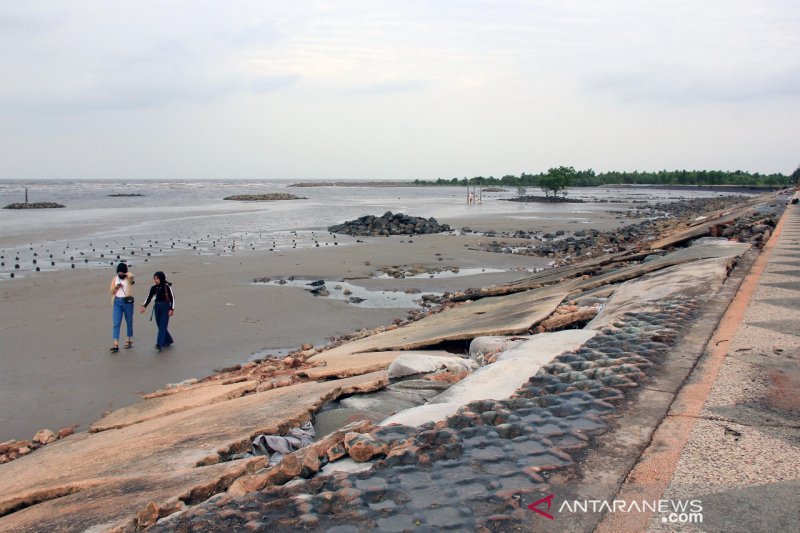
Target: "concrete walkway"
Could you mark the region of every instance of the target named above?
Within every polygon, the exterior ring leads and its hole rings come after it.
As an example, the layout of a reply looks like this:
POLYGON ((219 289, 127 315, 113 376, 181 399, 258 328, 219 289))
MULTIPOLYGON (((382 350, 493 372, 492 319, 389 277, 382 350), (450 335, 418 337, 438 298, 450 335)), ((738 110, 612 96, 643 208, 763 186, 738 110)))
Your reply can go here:
POLYGON ((775 232, 730 305, 704 355, 671 406, 670 411, 616 496, 616 500, 635 501, 667 500, 666 505, 688 505, 686 513, 607 513, 596 532, 683 531, 735 532, 772 531, 800 531, 800 205, 789 205, 775 232))

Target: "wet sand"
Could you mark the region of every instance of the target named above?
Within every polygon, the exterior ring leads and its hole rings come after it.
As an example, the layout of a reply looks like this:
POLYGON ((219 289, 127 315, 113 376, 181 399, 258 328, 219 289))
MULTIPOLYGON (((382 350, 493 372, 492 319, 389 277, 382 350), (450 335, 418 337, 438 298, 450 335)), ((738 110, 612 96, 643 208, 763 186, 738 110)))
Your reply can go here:
MULTIPOLYGON (((114 267, 31 273, 22 278, 0 281, 0 441, 29 438, 40 428, 58 429, 78 423, 81 432, 106 411, 136 402, 138 393, 150 392, 169 383, 206 376, 214 370, 310 343, 323 346, 329 337, 389 323, 408 314, 404 308, 377 309, 313 295, 297 287, 252 284, 255 277, 347 280, 375 290, 419 288, 423 293, 485 286, 523 277, 526 269, 545 267, 547 259, 476 251, 477 244, 495 239, 473 235, 432 235, 407 237, 363 238, 363 243, 265 253, 243 249, 229 256, 195 255, 188 252, 167 257, 131 258, 131 271, 137 276, 134 348, 113 354, 107 350, 111 343, 111 307, 107 287, 114 274, 114 267), (169 328, 177 344, 161 353, 154 351, 155 324, 137 312, 156 270, 163 270, 174 284, 178 306, 169 328), (435 279, 372 279, 379 267, 413 264, 431 267, 496 268, 506 272, 435 279)), ((483 216, 477 213, 475 217, 439 220, 456 228, 467 226, 474 230, 572 231, 589 227, 570 216, 530 219, 500 215, 483 216)), ((616 214, 604 210, 620 208, 608 203, 591 214, 592 227, 601 231, 621 226, 616 214)))

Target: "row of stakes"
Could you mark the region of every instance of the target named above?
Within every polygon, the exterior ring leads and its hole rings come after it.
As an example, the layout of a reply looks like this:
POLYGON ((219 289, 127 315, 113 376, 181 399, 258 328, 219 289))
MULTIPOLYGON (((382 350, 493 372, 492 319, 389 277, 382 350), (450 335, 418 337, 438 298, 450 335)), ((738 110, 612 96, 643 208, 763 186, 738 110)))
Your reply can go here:
MULTIPOLYGON (((33 258, 32 264, 37 265, 35 271, 40 272, 41 268, 38 264, 38 259, 33 258)), ((5 267, 6 265, 4 255, 0 255, 0 267, 5 267)), ((51 267, 56 265, 55 261, 53 261, 53 254, 49 254, 50 262, 51 267)), ((269 251, 273 251, 277 246, 276 240, 272 242, 273 248, 269 248, 269 251)), ((22 268, 19 263, 15 263, 14 267, 16 271, 22 268)), ((295 239, 292 239, 292 248, 296 248, 297 244, 295 239)), ((234 251, 236 244, 234 240, 230 247, 234 251)), ((320 246, 318 240, 314 240, 316 248, 320 246)), ((215 239, 210 245, 215 246, 217 241, 215 239)), ((251 244, 250 248, 255 251, 255 245, 251 244)), ((34 251, 33 256, 38 258, 38 253, 34 251)), ((100 257, 105 259, 105 254, 101 252, 100 257)), ((193 245, 191 249, 195 250, 197 249, 197 245, 193 245)), ((129 255, 135 255, 135 251, 131 250, 129 255)), ((15 256, 15 262, 20 260, 19 256, 15 256)), ((89 259, 84 257, 84 263, 88 263, 89 259)), ((171 248, 174 248, 176 243, 172 241, 171 248)), ((11 278, 15 277, 13 272, 9 274, 11 278)), ((117 260, 121 259, 121 255, 116 255, 117 260)), ((75 260, 75 256, 70 256, 71 261, 75 260)), ((75 269, 75 264, 71 263, 71 268, 75 269)), ((336 234, 331 234, 335 240, 336 238, 336 234)), ((96 252, 96 248, 92 248, 92 252, 96 252)), ((151 256, 151 252, 147 252, 146 255, 151 256)), ((110 261, 109 264, 113 265, 114 261, 110 261)), ((181 243, 181 239, 178 239, 177 243, 181 243)), ((334 242, 333 245, 338 245, 338 242, 334 242)), ((154 244, 150 244, 149 247, 152 248, 154 244)), ((113 249, 108 252, 113 254, 113 249)), ((93 246, 93 244, 89 242, 89 246, 93 246)), ((126 250, 125 245, 121 249, 126 250)), ((84 252, 80 252, 80 255, 84 255, 84 252)), ((295 236, 296 236, 296 232, 292 232, 295 236)), ((260 233, 258 237, 263 237, 260 233)), ((158 240, 153 243, 158 244, 158 240)), ((199 240, 195 242, 199 245, 199 240)), ((210 238, 209 234, 206 238, 210 238)), ((32 246, 29 250, 33 250, 32 246)), ((62 254, 66 254, 65 250, 62 254)), ((68 249, 71 246, 67 245, 68 249)), ((330 243, 326 243, 327 246, 330 243)), ((159 251, 163 251, 161 248, 159 251)))

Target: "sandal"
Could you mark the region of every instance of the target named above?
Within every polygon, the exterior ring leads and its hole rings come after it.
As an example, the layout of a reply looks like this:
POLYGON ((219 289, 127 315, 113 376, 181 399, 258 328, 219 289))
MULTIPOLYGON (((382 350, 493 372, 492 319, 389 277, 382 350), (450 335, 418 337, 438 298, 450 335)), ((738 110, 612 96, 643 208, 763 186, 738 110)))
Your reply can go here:
POLYGON ((119 351, 119 347, 118 345, 114 345, 108 350, 111 352, 117 352, 119 351))
POLYGON ((128 349, 132 347, 132 341, 126 341, 124 345, 124 348, 128 349))

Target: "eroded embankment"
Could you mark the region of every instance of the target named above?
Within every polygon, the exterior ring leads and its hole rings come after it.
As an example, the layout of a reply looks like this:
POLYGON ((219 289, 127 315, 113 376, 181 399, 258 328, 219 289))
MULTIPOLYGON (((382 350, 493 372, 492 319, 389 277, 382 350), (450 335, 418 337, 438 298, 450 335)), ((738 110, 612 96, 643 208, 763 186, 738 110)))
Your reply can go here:
MULTIPOLYGON (((661 291, 635 307, 627 294, 612 300, 589 328, 597 331, 587 342, 554 358, 506 399, 495 399, 498 392, 487 392, 484 399, 475 399, 442 418, 440 408, 451 409, 451 402, 432 403, 402 412, 387 421, 401 423, 345 435, 344 446, 359 463, 377 459, 367 471, 316 477, 290 487, 262 487, 248 494, 222 495, 190 512, 155 526, 155 531, 211 531, 199 524, 208 523, 225 528, 250 527, 287 528, 313 525, 322 529, 346 524, 360 530, 402 531, 420 526, 464 530, 491 529, 506 530, 523 522, 530 511, 524 506, 552 492, 551 475, 578 460, 592 437, 606 430, 606 416, 614 415, 639 384, 658 372, 673 346, 691 326, 706 302, 716 294, 734 261, 735 255, 671 267, 646 279, 632 281, 621 287, 636 295, 659 286, 661 291)), ((472 377, 481 380, 477 372, 460 383, 465 389, 444 399, 483 391, 467 383, 472 377)), ((528 344, 532 352, 541 341, 534 336, 509 352, 528 344)), ((513 376, 495 376, 496 389, 501 389, 513 376)))
MULTIPOLYGON (((568 275, 549 273, 552 279, 529 278, 481 299, 447 307, 418 320, 319 352, 309 348, 278 363, 263 362, 162 394, 110 415, 93 427, 98 433, 81 433, 51 444, 33 454, 0 467, 0 473, 11 482, 0 488, 0 527, 23 531, 93 525, 130 531, 151 525, 158 530, 213 530, 242 527, 289 528, 304 524, 324 529, 342 523, 361 529, 402 530, 416 526, 503 529, 525 517, 523 503, 548 490, 548 472, 570 465, 587 445, 590 436, 606 429, 605 415, 616 413, 627 392, 654 374, 703 307, 716 294, 737 258, 750 246, 722 241, 700 243, 641 263, 627 253, 598 273, 595 263, 573 268, 568 275), (377 428, 363 421, 267 466, 265 456, 232 460, 257 434, 282 434, 308 420, 322 405, 338 397, 382 389, 387 383, 385 370, 402 352, 490 335, 525 335, 526 348, 535 356, 542 337, 527 335, 560 307, 583 297, 596 298, 604 307, 587 329, 595 331, 591 338, 551 360, 525 361, 525 372, 500 373, 488 379, 510 391, 499 398, 490 388, 462 387, 468 391, 489 390, 483 397, 465 396, 452 389, 427 404, 450 409, 435 419, 418 407, 406 413, 402 424, 377 428), (370 470, 352 474, 314 475, 325 465, 348 456, 370 470), (311 479, 282 486, 297 476, 311 479)), ((465 379, 484 379, 491 371, 522 364, 506 353, 522 349, 519 344, 504 351, 475 354, 483 362, 496 361, 465 379)), ((672 235, 672 245, 688 240, 672 235)), ((585 318, 561 326, 583 325, 585 318)), ((733 222, 758 205, 751 204, 733 222)), ((693 237, 698 228, 685 228, 693 237)))

